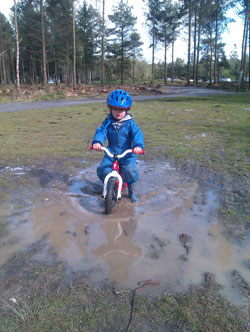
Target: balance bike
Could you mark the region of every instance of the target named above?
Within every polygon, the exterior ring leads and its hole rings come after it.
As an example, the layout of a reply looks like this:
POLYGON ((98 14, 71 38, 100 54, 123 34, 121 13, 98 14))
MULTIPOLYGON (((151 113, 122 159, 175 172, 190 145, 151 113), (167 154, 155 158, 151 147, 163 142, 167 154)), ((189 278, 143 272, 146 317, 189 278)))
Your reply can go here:
MULTIPOLYGON (((122 191, 127 187, 127 183, 124 183, 122 178, 120 174, 119 173, 119 159, 121 159, 127 155, 129 153, 134 153, 134 149, 130 149, 126 150, 121 154, 120 155, 116 154, 112 154, 107 148, 103 147, 100 149, 105 152, 107 155, 113 159, 113 163, 112 170, 104 179, 103 192, 102 196, 105 200, 105 212, 106 214, 110 214, 115 206, 117 200, 120 200, 121 198, 122 191)), ((142 150, 140 154, 144 154, 144 150, 142 150)), ((89 146, 90 149, 93 149, 92 146, 89 146)))

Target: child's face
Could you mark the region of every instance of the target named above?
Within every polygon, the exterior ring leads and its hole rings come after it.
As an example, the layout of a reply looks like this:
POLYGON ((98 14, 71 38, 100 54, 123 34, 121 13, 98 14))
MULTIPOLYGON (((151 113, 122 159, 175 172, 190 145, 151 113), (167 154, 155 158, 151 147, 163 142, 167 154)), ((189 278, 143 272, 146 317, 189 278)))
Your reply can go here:
POLYGON ((116 120, 120 120, 124 118, 126 114, 126 110, 118 109, 120 108, 110 107, 110 112, 111 110, 112 115, 116 120))

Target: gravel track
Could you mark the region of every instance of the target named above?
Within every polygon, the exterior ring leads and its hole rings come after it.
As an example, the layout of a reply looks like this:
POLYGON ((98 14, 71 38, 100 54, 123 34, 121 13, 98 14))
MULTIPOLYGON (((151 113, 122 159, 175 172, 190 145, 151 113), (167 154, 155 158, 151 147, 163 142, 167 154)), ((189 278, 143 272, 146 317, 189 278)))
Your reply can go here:
MULTIPOLYGON (((30 110, 35 110, 53 108, 74 106, 77 105, 95 103, 103 103, 107 100, 103 98, 87 98, 89 99, 61 100, 56 100, 33 102, 13 102, 4 104, 0 104, 0 112, 14 112, 30 110)), ((133 101, 141 101, 162 99, 166 98, 181 97, 195 97, 216 95, 229 94, 235 94, 235 92, 231 92, 220 90, 208 89, 192 87, 166 87, 166 94, 152 95, 143 95, 133 96, 133 101)))

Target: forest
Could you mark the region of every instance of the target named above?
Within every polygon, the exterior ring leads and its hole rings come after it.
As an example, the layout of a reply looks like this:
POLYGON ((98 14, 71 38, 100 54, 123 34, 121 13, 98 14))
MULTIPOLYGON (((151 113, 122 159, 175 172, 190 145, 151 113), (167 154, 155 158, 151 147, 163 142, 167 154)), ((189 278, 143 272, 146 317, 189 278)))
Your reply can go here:
POLYGON ((149 65, 144 59, 142 52, 143 38, 135 28, 137 18, 133 13, 133 7, 128 5, 127 1, 120 0, 113 8, 113 12, 106 18, 105 0, 93 1, 92 2, 71 0, 15 0, 9 20, 0 12, 0 80, 2 85, 15 84, 18 91, 21 84, 36 84, 63 83, 68 86, 75 86, 82 83, 88 83, 111 84, 118 81, 121 85, 127 83, 150 82, 154 84, 155 80, 161 80, 166 83, 175 79, 183 80, 188 84, 197 84, 202 81, 213 83, 217 83, 226 78, 236 82, 242 88, 250 88, 250 63, 249 59, 250 47, 250 7, 249 0, 230 1, 216 0, 144 0, 144 13, 146 28, 144 33, 150 36, 151 43, 149 51, 152 55, 152 61, 149 65), (222 35, 231 19, 227 14, 229 9, 234 9, 239 16, 244 27, 243 31, 241 56, 239 60, 236 50, 232 50, 230 56, 226 58, 222 35), (186 31, 186 39, 188 54, 186 62, 179 58, 174 61, 175 43, 182 31, 186 31), (155 64, 155 52, 159 47, 164 49, 164 58, 159 62, 155 64))

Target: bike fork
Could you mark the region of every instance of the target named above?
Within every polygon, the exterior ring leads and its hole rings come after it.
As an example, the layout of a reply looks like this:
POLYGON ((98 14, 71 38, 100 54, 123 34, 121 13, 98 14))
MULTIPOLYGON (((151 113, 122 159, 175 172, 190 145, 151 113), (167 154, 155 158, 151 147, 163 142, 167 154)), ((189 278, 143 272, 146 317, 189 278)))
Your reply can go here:
POLYGON ((118 185, 117 192, 117 198, 115 199, 121 199, 122 186, 123 182, 122 178, 118 172, 117 171, 113 171, 110 173, 105 177, 103 189, 103 195, 101 195, 105 198, 107 194, 107 185, 110 178, 113 177, 117 178, 118 185))

